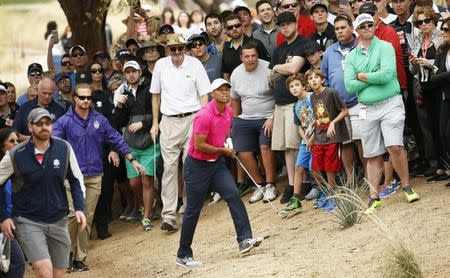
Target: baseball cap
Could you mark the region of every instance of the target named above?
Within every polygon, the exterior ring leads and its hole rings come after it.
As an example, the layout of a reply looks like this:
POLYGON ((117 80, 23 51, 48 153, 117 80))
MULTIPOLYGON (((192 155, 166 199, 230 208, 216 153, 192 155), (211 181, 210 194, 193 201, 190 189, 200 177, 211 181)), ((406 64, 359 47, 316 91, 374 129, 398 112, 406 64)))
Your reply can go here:
POLYGON ((117 51, 115 57, 116 60, 120 60, 126 56, 129 55, 131 55, 131 52, 127 49, 121 49, 117 51))
POLYGON ((126 48, 127 48, 131 45, 137 45, 139 49, 140 46, 136 40, 132 38, 128 39, 125 43, 126 48))
POLYGON ((319 51, 323 50, 321 46, 315 41, 310 40, 307 44, 306 44, 304 48, 304 52, 305 56, 308 56, 313 54, 319 51))
POLYGON ((63 79, 66 78, 70 79, 71 77, 69 73, 61 72, 57 74, 56 74, 55 78, 55 82, 57 83, 63 79))
POLYGON ((162 26, 161 26, 159 30, 159 35, 164 34, 162 33, 170 34, 174 34, 174 28, 170 25, 166 24, 162 26))
POLYGON ((41 64, 37 63, 33 63, 28 66, 28 68, 27 73, 29 74, 33 73, 37 73, 41 74, 43 73, 43 69, 41 64))
POLYGON ((320 1, 316 1, 316 3, 315 1, 311 7, 310 12, 310 14, 313 14, 314 10, 318 7, 320 7, 324 8, 326 12, 328 12, 328 8, 325 2, 320 1))
POLYGON ((0 91, 7 92, 7 88, 5 86, 1 85, 0 86, 0 91))
POLYGON ((93 57, 93 60, 96 60, 102 58, 110 59, 110 54, 106 51, 99 51, 95 53, 93 57))
POLYGON ((290 12, 283 12, 278 15, 276 21, 277 25, 280 25, 281 23, 288 22, 297 22, 297 20, 294 14, 290 12))
POLYGON ((77 45, 73 46, 71 49, 70 47, 69 53, 71 57, 73 55, 73 51, 77 49, 79 49, 85 54, 86 54, 86 50, 83 46, 79 45, 77 45))
POLYGON ((249 8, 244 6, 237 6, 233 11, 234 14, 238 14, 238 12, 243 10, 248 12, 251 16, 251 12, 249 8))
POLYGON ((195 41, 203 41, 201 42, 207 43, 207 38, 202 34, 192 34, 194 35, 190 36, 187 42, 190 43, 191 43, 195 41))
POLYGON ((364 13, 363 13, 359 15, 358 16, 353 23, 354 28, 357 29, 358 29, 361 24, 366 22, 370 22, 374 23, 374 19, 373 18, 370 14, 364 13))
POLYGON ((216 79, 212 82, 210 86, 210 90, 211 92, 217 89, 223 85, 226 84, 231 88, 231 84, 229 82, 222 78, 217 78, 219 79, 216 79))
POLYGON ((28 123, 34 123, 38 122, 41 118, 46 117, 47 117, 51 120, 53 119, 47 109, 39 107, 32 110, 30 112, 27 119, 28 123))
POLYGON ((377 7, 374 3, 370 2, 366 2, 360 6, 359 10, 359 14, 363 14, 364 13, 368 14, 372 16, 374 16, 377 11, 378 11, 377 7))
POLYGON ((138 62, 136 61, 131 60, 133 61, 128 61, 125 63, 123 68, 124 70, 129 67, 133 68, 137 70, 141 70, 141 68, 138 62))

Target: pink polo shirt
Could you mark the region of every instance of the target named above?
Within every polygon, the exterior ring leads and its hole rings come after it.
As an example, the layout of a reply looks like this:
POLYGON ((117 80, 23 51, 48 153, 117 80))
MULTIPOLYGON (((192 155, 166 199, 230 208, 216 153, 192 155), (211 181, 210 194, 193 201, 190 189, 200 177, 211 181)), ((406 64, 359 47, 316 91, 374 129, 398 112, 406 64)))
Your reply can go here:
POLYGON ((193 130, 189 145, 189 155, 196 159, 208 161, 209 160, 216 160, 219 156, 219 154, 206 154, 195 150, 194 135, 198 134, 207 135, 206 143, 216 147, 223 147, 225 140, 228 136, 232 125, 232 110, 231 106, 227 105, 223 114, 218 111, 215 101, 213 100, 195 114, 193 124, 193 130))

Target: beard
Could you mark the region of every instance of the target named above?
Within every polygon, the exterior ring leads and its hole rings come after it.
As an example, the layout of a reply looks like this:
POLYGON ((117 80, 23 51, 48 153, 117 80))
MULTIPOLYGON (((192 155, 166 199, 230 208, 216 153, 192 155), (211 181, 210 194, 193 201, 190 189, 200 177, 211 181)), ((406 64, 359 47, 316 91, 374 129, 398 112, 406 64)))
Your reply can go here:
POLYGON ((41 141, 45 141, 50 139, 51 135, 52 134, 48 131, 40 131, 42 132, 34 133, 33 132, 33 137, 38 140, 41 141))

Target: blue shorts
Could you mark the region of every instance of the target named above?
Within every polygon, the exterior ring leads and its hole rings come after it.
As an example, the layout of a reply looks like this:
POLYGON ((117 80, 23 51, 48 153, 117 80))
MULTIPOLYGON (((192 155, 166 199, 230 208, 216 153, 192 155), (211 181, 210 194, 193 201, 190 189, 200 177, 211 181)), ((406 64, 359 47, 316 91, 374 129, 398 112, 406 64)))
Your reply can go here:
POLYGON ((300 167, 306 169, 311 169, 312 157, 312 152, 308 151, 307 152, 306 144, 301 144, 299 150, 296 162, 296 167, 300 167))
POLYGON ((238 118, 233 119, 232 129, 233 149, 237 152, 243 151, 252 152, 260 152, 260 145, 271 145, 271 137, 265 136, 264 131, 262 127, 266 121, 266 119, 250 120, 246 120, 238 118))

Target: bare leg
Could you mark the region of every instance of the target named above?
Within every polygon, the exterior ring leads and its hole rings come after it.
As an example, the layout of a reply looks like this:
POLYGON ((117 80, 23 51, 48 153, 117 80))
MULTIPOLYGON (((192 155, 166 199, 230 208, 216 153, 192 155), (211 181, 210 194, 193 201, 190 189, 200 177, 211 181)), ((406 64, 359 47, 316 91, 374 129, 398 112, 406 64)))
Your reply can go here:
POLYGON ((367 161, 367 169, 370 193, 370 197, 373 198, 378 198, 379 185, 381 180, 383 165, 383 157, 381 156, 375 156, 377 157, 368 158, 367 161))
POLYGON ((393 170, 394 172, 393 166, 390 158, 389 161, 385 162, 384 163, 384 174, 385 178, 384 181, 384 185, 389 185, 393 180, 393 170))
POLYGON ((134 198, 133 193, 128 182, 129 181, 127 181, 119 184, 118 183, 118 187, 120 191, 123 195, 125 199, 126 203, 126 208, 133 209, 134 205, 134 198))
POLYGON ((242 162, 244 166, 253 178, 259 184, 263 184, 264 180, 261 175, 257 162, 254 156, 253 152, 239 152, 239 157, 242 162))
POLYGON ((149 176, 144 176, 140 179, 142 179, 143 195, 142 193, 143 198, 144 210, 144 218, 148 218, 150 219, 151 214, 151 210, 153 206, 154 198, 154 181, 153 177, 149 176))
POLYGON ((295 170, 294 188, 294 194, 300 194, 301 192, 302 187, 303 183, 304 173, 304 168, 302 167, 296 167, 295 170))
POLYGON ((336 173, 331 172, 327 172, 326 174, 327 178, 327 183, 334 188, 337 186, 335 181, 336 173))
POLYGON ((284 151, 285 157, 286 166, 288 175, 289 185, 293 185, 294 184, 295 170, 295 164, 297 156, 297 150, 289 149, 284 151))
POLYGON ((266 181, 269 182, 275 182, 276 163, 275 156, 275 152, 271 150, 270 146, 266 145, 261 145, 260 147, 263 164, 265 171, 266 177, 266 181))
POLYGON ((346 175, 349 183, 352 182, 355 163, 355 156, 354 147, 353 143, 347 143, 349 144, 344 144, 343 143, 341 151, 342 149, 341 157, 346 175))
POLYGON ((363 153, 362 143, 361 140, 355 140, 354 142, 357 146, 359 158, 363 166, 364 170, 364 175, 366 179, 367 177, 367 160, 368 159, 364 158, 363 153))
POLYGON ((393 166, 399 176, 401 181, 402 187, 403 188, 409 185, 409 173, 407 157, 406 150, 401 146, 389 146, 391 147, 387 147, 393 166))
POLYGON ((32 265, 33 268, 35 273, 38 278, 52 278, 53 274, 53 269, 51 260, 48 257, 47 259, 43 259, 38 261, 33 262, 32 265))

